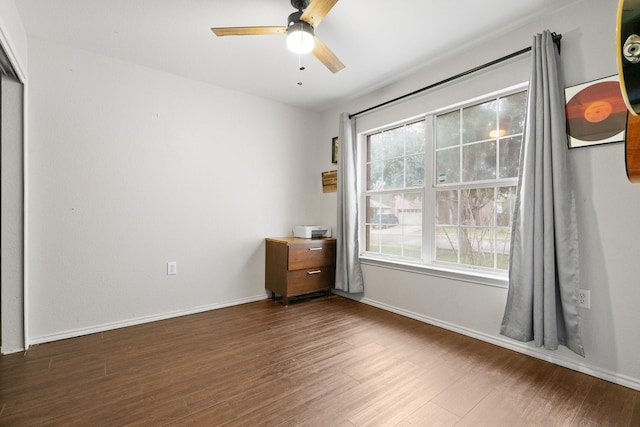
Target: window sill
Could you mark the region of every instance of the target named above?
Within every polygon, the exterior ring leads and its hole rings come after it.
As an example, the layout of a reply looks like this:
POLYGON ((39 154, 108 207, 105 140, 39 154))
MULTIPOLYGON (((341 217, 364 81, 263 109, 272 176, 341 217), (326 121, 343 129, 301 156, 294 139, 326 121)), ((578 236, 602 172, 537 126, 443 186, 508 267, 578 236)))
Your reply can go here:
POLYGON ((419 264, 400 260, 391 260, 387 258, 383 259, 368 255, 361 255, 360 260, 361 264, 368 265, 426 275, 438 277, 481 285, 504 288, 508 288, 508 278, 507 274, 494 273, 490 272, 470 269, 466 270, 450 268, 444 266, 419 264))

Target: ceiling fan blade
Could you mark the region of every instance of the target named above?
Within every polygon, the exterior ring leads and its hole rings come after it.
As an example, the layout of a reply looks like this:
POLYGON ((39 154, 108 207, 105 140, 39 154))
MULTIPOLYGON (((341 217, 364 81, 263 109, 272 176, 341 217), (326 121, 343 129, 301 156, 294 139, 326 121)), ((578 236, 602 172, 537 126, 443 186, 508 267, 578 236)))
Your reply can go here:
POLYGON ((304 11, 300 18, 302 20, 310 24, 312 27, 316 28, 333 7, 337 2, 339 0, 312 0, 308 7, 304 11))
POLYGON ((212 28, 211 29, 214 34, 218 36, 245 35, 261 35, 282 34, 286 34, 287 26, 264 26, 262 27, 234 27, 212 28))
POLYGON ((314 56, 321 62, 333 73, 335 73, 346 67, 329 48, 316 36, 314 36, 315 42, 315 46, 313 52, 314 56))

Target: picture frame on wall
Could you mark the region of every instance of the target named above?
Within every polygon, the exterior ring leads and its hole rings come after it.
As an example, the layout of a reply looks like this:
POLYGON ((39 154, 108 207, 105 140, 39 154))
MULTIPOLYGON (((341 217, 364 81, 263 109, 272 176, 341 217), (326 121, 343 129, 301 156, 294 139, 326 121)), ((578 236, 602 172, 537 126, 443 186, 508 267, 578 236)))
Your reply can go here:
POLYGON ((569 148, 575 148, 624 141, 625 137, 627 110, 620 87, 618 74, 611 76, 565 88, 565 104, 566 122, 569 148))
POLYGON ((337 192, 337 170, 328 171, 322 172, 322 181, 323 193, 337 192))
POLYGON ((333 137, 332 140, 332 146, 331 144, 332 150, 332 160, 331 160, 333 164, 337 164, 338 160, 339 141, 338 137, 333 137))

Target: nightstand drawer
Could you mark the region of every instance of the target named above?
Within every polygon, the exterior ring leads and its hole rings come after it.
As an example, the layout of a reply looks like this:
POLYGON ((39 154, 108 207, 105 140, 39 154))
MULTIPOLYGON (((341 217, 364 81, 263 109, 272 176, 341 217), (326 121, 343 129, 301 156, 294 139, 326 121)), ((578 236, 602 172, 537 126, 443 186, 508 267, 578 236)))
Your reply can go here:
POLYGON ((329 266, 334 264, 335 260, 335 241, 317 240, 310 240, 310 241, 289 246, 288 266, 288 270, 307 269, 313 267, 329 266))
POLYGON ((289 295, 300 295, 318 291, 325 291, 332 288, 334 283, 334 266, 326 266, 324 267, 312 269, 291 271, 287 273, 288 291, 289 295))

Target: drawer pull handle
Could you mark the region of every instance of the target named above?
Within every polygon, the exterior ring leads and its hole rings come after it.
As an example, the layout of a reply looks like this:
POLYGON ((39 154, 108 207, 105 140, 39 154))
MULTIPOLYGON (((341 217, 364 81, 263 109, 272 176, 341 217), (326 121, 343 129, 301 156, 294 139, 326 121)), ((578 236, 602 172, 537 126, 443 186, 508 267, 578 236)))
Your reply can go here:
POLYGON ((321 270, 315 270, 307 272, 308 275, 312 275, 321 273, 321 270))
POLYGON ((315 248, 310 248, 307 250, 312 251, 320 251, 324 248, 320 247, 313 247, 315 248))

